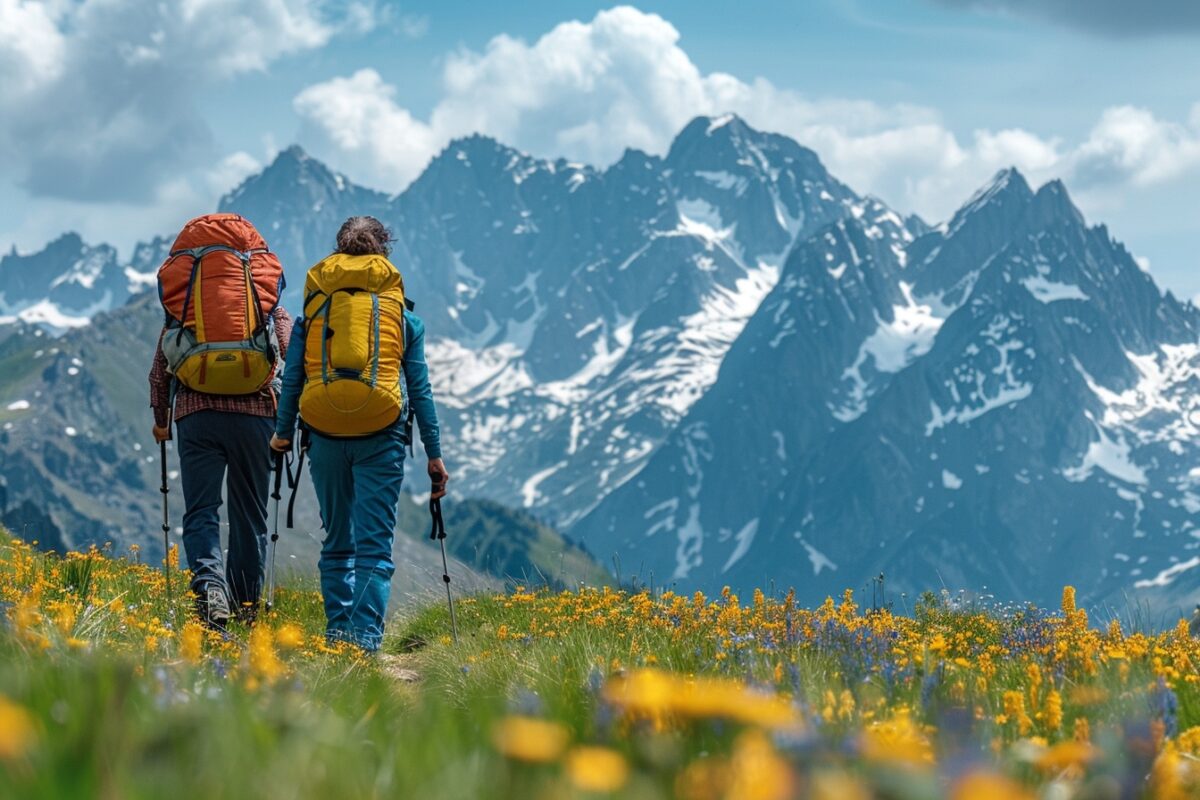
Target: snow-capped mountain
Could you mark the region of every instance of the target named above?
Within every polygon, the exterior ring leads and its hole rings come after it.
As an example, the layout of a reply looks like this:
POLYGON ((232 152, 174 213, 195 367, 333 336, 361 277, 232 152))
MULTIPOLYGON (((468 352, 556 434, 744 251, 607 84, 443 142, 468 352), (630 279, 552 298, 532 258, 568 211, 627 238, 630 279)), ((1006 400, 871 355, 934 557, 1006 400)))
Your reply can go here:
POLYGON ((88 324, 93 315, 123 305, 134 294, 152 285, 154 264, 148 273, 144 267, 161 259, 153 243, 140 246, 131 264, 120 264, 115 249, 105 244, 90 247, 76 233, 67 233, 52 242, 38 253, 20 254, 14 249, 0 259, 0 325, 21 321, 59 332, 88 324))
MULTIPOLYGON (((478 135, 454 141, 405 192, 392 197, 360 187, 293 147, 219 203, 253 220, 285 263, 293 312, 307 267, 327 253, 342 219, 374 213, 396 233, 393 256, 429 332, 428 348, 457 493, 521 507, 571 533, 605 563, 615 554, 626 568, 684 588, 794 584, 811 601, 883 571, 897 588, 987 588, 1010 597, 1051 603, 1063 582, 1073 582, 1094 602, 1144 590, 1179 599, 1200 582, 1193 517, 1200 509, 1200 459, 1193 441, 1200 418, 1200 322, 1196 309, 1162 292, 1103 227, 1089 227, 1056 181, 1034 192, 1018 172, 1005 170, 937 229, 854 192, 827 173, 813 151, 730 116, 690 122, 662 158, 632 150, 608 169, 535 158, 478 135)), ((83 447, 107 423, 75 430, 71 460, 60 457, 54 426, 30 435, 39 398, 69 385, 89 368, 63 362, 0 389, 0 451, 8 451, 9 495, 28 503, 89 475, 120 482, 115 465, 89 470, 86 463, 118 445, 83 447)), ((149 242, 121 268, 110 248, 86 248, 77 237, 31 270, 0 260, 5 296, 69 303, 123 302, 132 279, 153 272, 168 241, 149 242), (93 250, 107 254, 98 273, 75 265, 93 250), (90 285, 50 276, 95 275, 90 285)), ((143 298, 143 309, 103 328, 130 366, 113 408, 145 403, 138 387, 153 344, 154 308, 143 298)), ((52 352, 27 328, 3 352, 52 352)), ((59 521, 66 537, 82 523, 76 511, 59 521)), ((142 508, 138 493, 123 493, 117 505, 142 508)))
POLYGON ((1018 172, 1003 171, 947 224, 900 247, 884 247, 888 234, 861 217, 842 220, 796 246, 780 280, 730 351, 716 382, 634 480, 610 495, 573 530, 597 553, 617 549, 622 559, 688 586, 758 586, 765 574, 812 597, 859 585, 883 571, 899 591, 945 587, 992 591, 1006 598, 1050 602, 1065 582, 1080 585, 1093 603, 1152 588, 1185 599, 1200 583, 1200 557, 1194 518, 1200 510, 1200 346, 1200 312, 1159 289, 1103 226, 1088 228, 1058 181, 1033 192, 1018 172))
POLYGON ((222 201, 221 207, 252 219, 286 263, 293 292, 302 284, 304 268, 325 254, 338 223, 352 213, 375 213, 391 225, 397 237, 393 258, 405 274, 406 288, 431 332, 428 349, 461 492, 528 508, 563 526, 580 517, 606 493, 630 477, 713 381, 725 352, 776 280, 779 267, 795 239, 867 205, 827 173, 813 153, 784 137, 754 131, 738 118, 697 119, 682 132, 664 159, 631 150, 606 171, 568 162, 535 159, 480 135, 453 142, 403 194, 391 199, 357 188, 294 148, 222 201))

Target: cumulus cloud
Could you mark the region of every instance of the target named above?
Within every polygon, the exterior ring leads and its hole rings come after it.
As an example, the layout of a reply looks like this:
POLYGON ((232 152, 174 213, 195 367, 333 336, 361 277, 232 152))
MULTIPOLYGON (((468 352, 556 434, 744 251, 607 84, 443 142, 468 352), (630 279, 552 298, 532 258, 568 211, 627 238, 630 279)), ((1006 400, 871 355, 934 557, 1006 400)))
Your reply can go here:
POLYGON ((1140 187, 1172 180, 1200 167, 1200 102, 1193 107, 1188 123, 1174 123, 1157 119, 1150 111, 1129 106, 1106 109, 1086 140, 1069 156, 1070 170, 1083 187, 1128 181, 1140 187))
POLYGON ((440 143, 430 126, 419 121, 394 101, 395 88, 386 83, 374 69, 363 69, 346 78, 337 78, 307 88, 294 99, 295 110, 333 146, 339 155, 339 165, 360 180, 374 186, 386 186, 406 183, 418 175, 440 143))
POLYGON ((1135 3, 1128 0, 1090 0, 1083 2, 1076 0, 934 0, 939 4, 952 7, 996 12, 1047 21, 1091 33, 1120 38, 1150 35, 1194 35, 1200 32, 1200 5, 1193 0, 1141 0, 1135 3))
POLYGON ((247 178, 257 173, 263 169, 263 163, 245 151, 238 151, 225 157, 209 170, 206 176, 207 185, 211 193, 220 194, 239 184, 247 178))
POLYGON ((680 33, 664 18, 625 6, 599 12, 590 22, 564 21, 531 44, 504 34, 493 38, 480 53, 463 49, 448 56, 442 76, 443 96, 426 119, 419 119, 398 103, 396 89, 370 68, 311 86, 295 97, 294 108, 304 121, 306 138, 359 181, 394 192, 406 185, 451 138, 480 131, 538 155, 567 157, 603 166, 616 160, 628 145, 661 154, 684 124, 696 115, 737 112, 758 128, 786 133, 816 150, 833 173, 861 191, 871 192, 904 210, 915 210, 932 220, 945 218, 980 184, 1001 168, 1015 165, 1037 180, 1063 176, 1083 191, 1083 199, 1099 204, 1129 184, 1146 185, 1174 180, 1200 167, 1200 105, 1185 124, 1163 121, 1144 110, 1125 107, 1106 110, 1085 140, 1073 143, 1018 128, 955 134, 933 109, 854 100, 812 98, 760 79, 746 80, 724 73, 703 73, 679 44, 680 33))
POLYGON ((339 3, 335 11, 319 0, 182 0, 178 3, 147 3, 136 0, 45 0, 0 0, 0 67, 5 77, 0 87, 0 154, 22 167, 16 178, 32 195, 75 201, 147 202, 156 198, 163 184, 196 163, 212 159, 213 139, 208 122, 199 115, 193 98, 196 90, 247 72, 263 70, 281 57, 321 47, 344 26, 359 30, 370 23, 370 5, 339 3))
POLYGON ((64 37, 58 27, 59 12, 54 5, 36 0, 0 0, 0 74, 5 77, 0 83, 0 103, 10 102, 31 92, 39 86, 58 77, 61 71, 64 37))

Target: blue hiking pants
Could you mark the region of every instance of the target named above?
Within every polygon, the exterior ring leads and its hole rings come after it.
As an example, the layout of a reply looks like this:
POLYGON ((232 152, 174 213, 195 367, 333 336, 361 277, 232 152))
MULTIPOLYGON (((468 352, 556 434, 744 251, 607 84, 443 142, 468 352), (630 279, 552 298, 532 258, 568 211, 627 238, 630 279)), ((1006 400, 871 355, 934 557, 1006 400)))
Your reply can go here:
POLYGON ((208 583, 223 587, 234 608, 257 605, 262 587, 267 541, 267 503, 272 462, 269 442, 274 426, 271 418, 238 413, 207 410, 188 414, 176 423, 178 450, 185 507, 182 539, 194 590, 202 593, 208 583), (219 515, 224 482, 228 503, 229 534, 227 562, 222 556, 219 515))
POLYGON ((389 430, 368 438, 338 439, 313 434, 309 453, 312 479, 326 536, 319 561, 321 587, 327 619, 327 638, 349 641, 369 651, 377 651, 381 643, 394 566, 392 553, 399 495, 403 478, 405 449, 398 431, 389 430))

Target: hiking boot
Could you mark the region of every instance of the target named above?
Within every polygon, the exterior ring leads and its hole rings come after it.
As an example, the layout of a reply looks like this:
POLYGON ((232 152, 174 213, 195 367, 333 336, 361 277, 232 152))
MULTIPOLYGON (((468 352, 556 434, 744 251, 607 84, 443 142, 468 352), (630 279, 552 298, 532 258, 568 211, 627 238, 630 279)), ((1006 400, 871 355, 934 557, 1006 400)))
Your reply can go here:
POLYGON ((197 613, 202 623, 217 630, 225 630, 230 619, 231 615, 228 598, 223 588, 213 583, 209 583, 198 591, 196 601, 197 613))

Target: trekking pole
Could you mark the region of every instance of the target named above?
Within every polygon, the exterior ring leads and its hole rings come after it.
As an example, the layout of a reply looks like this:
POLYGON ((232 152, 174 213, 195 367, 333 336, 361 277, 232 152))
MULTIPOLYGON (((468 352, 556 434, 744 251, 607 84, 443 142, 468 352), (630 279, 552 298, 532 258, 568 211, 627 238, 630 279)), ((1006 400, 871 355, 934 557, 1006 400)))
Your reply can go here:
POLYGON ((274 604, 275 576, 275 568, 277 544, 279 537, 279 519, 282 483, 284 464, 284 453, 276 451, 274 455, 274 485, 271 497, 274 501, 274 515, 273 530, 270 540, 270 556, 267 574, 267 589, 266 610, 270 613, 274 604))
POLYGON ((445 543, 446 533, 441 509, 440 498, 430 498, 430 510, 432 521, 431 539, 437 539, 440 545, 443 568, 443 574, 442 579, 445 584, 452 626, 453 638, 456 645, 458 644, 458 637, 455 610, 450 585, 450 577, 448 571, 448 564, 445 543))
POLYGON ((169 491, 167 465, 166 441, 162 440, 160 446, 161 484, 160 489, 163 501, 163 521, 162 528, 164 540, 164 573, 167 611, 169 617, 171 592, 170 569, 170 549, 169 536, 170 528, 168 499, 169 491))

